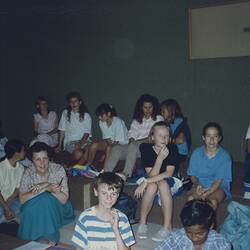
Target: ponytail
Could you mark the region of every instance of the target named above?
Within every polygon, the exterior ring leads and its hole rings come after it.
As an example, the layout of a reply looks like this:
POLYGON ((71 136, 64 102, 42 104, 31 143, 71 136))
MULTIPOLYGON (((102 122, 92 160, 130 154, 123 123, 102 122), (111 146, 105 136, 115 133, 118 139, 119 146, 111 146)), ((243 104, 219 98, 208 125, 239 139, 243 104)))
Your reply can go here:
POLYGON ((113 105, 105 103, 102 104, 97 107, 95 112, 96 116, 100 116, 104 114, 107 114, 109 111, 111 115, 111 117, 117 116, 117 114, 116 110, 113 106, 113 105))

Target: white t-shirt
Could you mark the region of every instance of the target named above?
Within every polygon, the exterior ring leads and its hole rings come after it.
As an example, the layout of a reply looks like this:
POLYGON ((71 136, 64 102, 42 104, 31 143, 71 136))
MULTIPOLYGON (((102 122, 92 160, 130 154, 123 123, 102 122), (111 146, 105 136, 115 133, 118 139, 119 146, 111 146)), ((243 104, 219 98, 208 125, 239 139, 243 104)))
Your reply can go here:
POLYGON ((0 162, 0 190, 3 197, 6 200, 14 193, 15 189, 20 187, 20 184, 22 176, 24 171, 24 167, 18 162, 17 162, 15 167, 12 166, 7 158, 6 159, 0 162))
POLYGON ((149 136, 150 131, 152 127, 155 123, 160 121, 164 121, 164 119, 161 115, 157 115, 156 120, 153 120, 151 116, 149 119, 147 119, 143 118, 142 123, 140 123, 136 120, 133 120, 131 124, 130 129, 128 133, 129 140, 131 138, 133 138, 136 140, 144 139, 145 138, 149 136))
POLYGON ((246 139, 250 139, 250 125, 249 125, 246 136, 246 139))
POLYGON ((35 122, 37 126, 37 130, 38 134, 45 134, 53 130, 54 128, 55 121, 57 118, 57 116, 55 112, 54 111, 50 111, 47 118, 43 118, 41 114, 39 113, 34 114, 34 122, 35 122))
POLYGON ((68 121, 67 112, 67 110, 64 110, 63 112, 60 120, 58 129, 65 132, 64 142, 64 146, 73 141, 77 141, 81 140, 84 134, 87 133, 89 134, 89 138, 93 137, 92 136, 91 132, 92 124, 92 120, 89 114, 85 112, 84 117, 84 119, 80 120, 79 116, 79 112, 73 112, 71 111, 70 121, 68 121))
POLYGON ((40 113, 38 113, 34 114, 34 121, 36 125, 38 134, 36 138, 35 139, 31 141, 30 145, 32 145, 36 142, 38 141, 43 142, 52 147, 55 147, 58 143, 58 133, 51 135, 46 134, 50 132, 54 129, 55 122, 57 118, 57 114, 54 111, 50 111, 47 118, 43 118, 40 113))
POLYGON ((119 144, 128 144, 128 131, 126 126, 123 120, 118 117, 113 117, 112 123, 111 126, 108 126, 106 122, 99 121, 99 125, 102 133, 102 138, 105 139, 111 139, 112 141, 119 142, 119 144))

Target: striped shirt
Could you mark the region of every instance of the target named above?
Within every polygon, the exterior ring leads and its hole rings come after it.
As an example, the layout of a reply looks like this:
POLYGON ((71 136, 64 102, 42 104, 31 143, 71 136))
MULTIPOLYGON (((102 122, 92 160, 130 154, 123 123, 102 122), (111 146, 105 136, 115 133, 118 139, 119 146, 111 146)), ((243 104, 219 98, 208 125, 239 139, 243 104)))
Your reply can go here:
MULTIPOLYGON (((182 249, 189 250, 193 250, 195 249, 192 242, 187 236, 184 229, 183 228, 172 232, 159 246, 154 249, 157 250, 184 250, 182 249)), ((207 238, 202 248, 202 250, 232 250, 231 245, 222 234, 220 234, 213 230, 210 230, 207 238)))
MULTIPOLYGON (((117 250, 117 245, 115 235, 111 226, 111 223, 107 221, 104 221, 97 217, 95 206, 87 209, 81 213, 76 224, 74 232, 72 237, 72 241, 75 246, 80 249, 89 250, 117 250)), ((135 240, 128 220, 125 214, 117 210, 119 218, 119 230, 124 243, 128 247, 134 244, 135 240)))

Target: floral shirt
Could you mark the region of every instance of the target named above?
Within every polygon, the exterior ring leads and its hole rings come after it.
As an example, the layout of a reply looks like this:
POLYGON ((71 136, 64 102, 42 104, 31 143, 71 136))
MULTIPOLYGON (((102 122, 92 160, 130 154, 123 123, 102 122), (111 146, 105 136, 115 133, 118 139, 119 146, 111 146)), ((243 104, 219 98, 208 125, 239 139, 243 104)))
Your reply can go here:
POLYGON ((66 194, 68 195, 68 186, 66 173, 64 169, 61 165, 55 163, 49 162, 48 172, 49 172, 48 178, 45 178, 37 173, 35 166, 33 164, 28 168, 25 171, 22 178, 20 188, 20 192, 24 193, 29 191, 30 188, 34 185, 44 182, 48 182, 54 184, 59 184, 61 181, 61 191, 66 194))

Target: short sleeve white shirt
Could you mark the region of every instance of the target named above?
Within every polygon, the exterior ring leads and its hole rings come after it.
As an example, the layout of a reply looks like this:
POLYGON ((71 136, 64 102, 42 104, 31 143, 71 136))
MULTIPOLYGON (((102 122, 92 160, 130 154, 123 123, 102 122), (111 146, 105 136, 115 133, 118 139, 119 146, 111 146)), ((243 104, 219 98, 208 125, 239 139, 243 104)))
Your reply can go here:
POLYGON ((71 111, 70 121, 68 121, 67 112, 67 110, 64 110, 63 112, 60 120, 58 129, 65 132, 64 142, 64 146, 69 143, 73 141, 77 141, 81 140, 84 134, 87 133, 89 134, 89 138, 93 137, 92 136, 91 129, 92 131, 92 120, 90 116, 87 112, 85 112, 84 117, 84 119, 80 119, 79 114, 79 112, 73 112, 71 111))
POLYGON ((111 140, 119 143, 120 144, 128 144, 128 131, 126 126, 123 120, 118 117, 113 117, 112 123, 111 126, 108 126, 106 122, 99 121, 99 125, 102 133, 102 138, 105 139, 111 139, 111 140))
POLYGON ((164 121, 164 119, 161 115, 157 115, 156 120, 153 120, 151 116, 149 119, 147 119, 143 118, 142 123, 137 122, 139 121, 134 120, 132 121, 130 129, 128 133, 129 140, 131 138, 133 138, 136 140, 144 139, 144 138, 148 137, 151 129, 154 124, 159 121, 164 121))
POLYGON ((7 158, 6 159, 0 162, 0 190, 3 197, 6 200, 14 193, 15 189, 20 187, 20 184, 22 176, 24 171, 24 167, 18 162, 17 162, 15 167, 12 166, 7 158))
POLYGON ((37 125, 37 130, 38 134, 44 134, 49 132, 53 130, 54 128, 55 122, 57 118, 57 116, 55 112, 54 111, 50 111, 47 118, 43 118, 39 113, 34 114, 34 120, 37 125))

